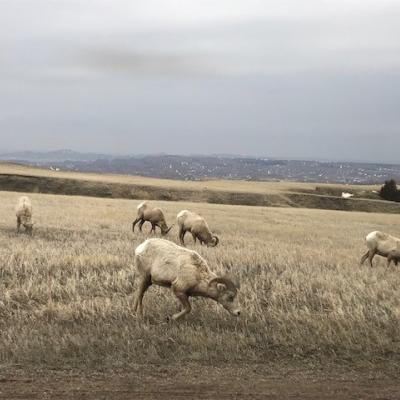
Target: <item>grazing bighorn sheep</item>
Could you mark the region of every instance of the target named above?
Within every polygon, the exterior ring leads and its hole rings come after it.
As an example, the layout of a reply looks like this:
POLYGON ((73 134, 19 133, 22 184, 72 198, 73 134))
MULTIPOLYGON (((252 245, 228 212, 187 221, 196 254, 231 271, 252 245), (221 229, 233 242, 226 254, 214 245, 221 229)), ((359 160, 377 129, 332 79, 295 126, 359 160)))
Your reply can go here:
POLYGON ((191 233, 195 244, 197 238, 201 244, 205 244, 208 246, 215 247, 219 242, 219 238, 215 235, 212 234, 205 219, 197 214, 194 213, 187 210, 183 210, 177 214, 177 220, 179 228, 179 235, 180 243, 184 246, 184 237, 187 231, 191 233))
POLYGON ((368 257, 371 267, 373 266, 372 261, 376 254, 387 258, 387 266, 389 267, 392 260, 393 260, 396 266, 399 260, 400 262, 400 239, 385 233, 377 231, 369 233, 366 237, 366 243, 369 250, 361 257, 361 265, 365 262, 368 257))
POLYGON ((17 232, 20 232, 20 226, 23 225, 27 233, 32 233, 33 226, 32 217, 32 207, 30 199, 26 196, 21 196, 18 201, 15 209, 16 213, 17 221, 17 232))
POLYGON ((189 296, 199 296, 213 299, 220 304, 233 315, 240 316, 240 311, 236 301, 237 287, 230 279, 218 276, 210 270, 207 263, 198 253, 179 246, 172 242, 162 239, 154 238, 147 240, 136 248, 134 262, 140 278, 139 288, 134 303, 134 311, 139 310, 139 315, 143 314, 142 301, 144 294, 150 285, 155 284, 160 286, 171 287, 173 292, 183 306, 183 310, 172 316, 175 321, 191 311, 189 296))
POLYGON ((171 229, 174 226, 172 225, 168 228, 163 212, 160 208, 154 208, 150 207, 146 201, 138 205, 137 210, 137 217, 134 221, 132 225, 132 231, 134 231, 135 226, 139 221, 139 229, 142 233, 142 227, 145 221, 149 221, 152 226, 151 232, 155 232, 156 226, 160 228, 162 235, 166 235, 171 229))

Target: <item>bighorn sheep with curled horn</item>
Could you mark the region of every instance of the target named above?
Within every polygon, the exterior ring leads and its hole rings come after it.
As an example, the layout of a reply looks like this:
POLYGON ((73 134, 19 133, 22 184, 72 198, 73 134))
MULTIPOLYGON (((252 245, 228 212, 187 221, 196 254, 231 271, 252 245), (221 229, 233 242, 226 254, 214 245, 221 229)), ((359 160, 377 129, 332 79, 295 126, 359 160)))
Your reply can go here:
POLYGON ((17 220, 17 232, 20 233, 20 226, 23 225, 27 233, 32 234, 33 227, 32 216, 32 205, 30 199, 26 196, 21 196, 18 201, 15 209, 17 220))
POLYGON ((138 205, 137 210, 137 217, 134 221, 132 225, 132 232, 135 228, 135 226, 139 221, 139 229, 142 233, 142 228, 143 224, 147 221, 151 223, 152 227, 150 232, 155 232, 155 228, 159 227, 162 235, 165 235, 172 229, 173 225, 168 228, 164 215, 161 209, 156 207, 152 208, 146 201, 138 205))
POLYGON ((172 319, 177 320, 191 311, 189 296, 199 296, 213 299, 220 304, 232 315, 239 316, 240 312, 237 303, 237 287, 230 279, 218 276, 210 270, 206 261, 196 252, 179 246, 172 242, 162 239, 154 238, 147 240, 136 248, 134 262, 140 278, 139 287, 133 307, 135 311, 139 310, 139 315, 143 314, 142 298, 149 286, 153 284, 172 288, 173 292, 183 306, 183 310, 173 315, 172 319))
POLYGON ((373 266, 372 261, 376 254, 387 258, 387 266, 390 266, 391 261, 394 261, 395 265, 400 261, 400 239, 385 233, 376 231, 369 233, 366 237, 366 243, 369 250, 361 257, 361 264, 362 266, 368 257, 371 267, 373 266))
POLYGON ((208 246, 213 247, 217 246, 219 242, 219 238, 215 235, 212 234, 207 223, 204 218, 195 213, 191 212, 187 210, 183 210, 177 214, 177 221, 179 228, 179 235, 180 243, 184 246, 184 237, 187 231, 191 233, 195 244, 197 238, 201 244, 205 244, 208 246))

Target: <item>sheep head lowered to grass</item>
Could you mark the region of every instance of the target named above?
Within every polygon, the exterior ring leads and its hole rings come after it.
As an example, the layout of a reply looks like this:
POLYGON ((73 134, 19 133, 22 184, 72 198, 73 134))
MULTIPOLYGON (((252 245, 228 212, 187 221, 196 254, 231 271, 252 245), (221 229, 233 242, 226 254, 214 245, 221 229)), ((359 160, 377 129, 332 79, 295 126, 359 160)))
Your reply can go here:
POLYGON ((155 234, 155 228, 159 227, 163 236, 167 234, 171 230, 173 226, 168 227, 163 213, 161 209, 156 207, 152 207, 145 201, 138 205, 137 210, 137 217, 134 221, 132 225, 132 232, 135 228, 135 226, 139 221, 139 229, 142 233, 142 228, 143 224, 147 221, 151 223, 152 227, 150 232, 155 234))
POLYGON ((172 242, 162 239, 148 239, 135 249, 135 266, 140 278, 139 287, 134 304, 134 311, 138 310, 142 316, 142 299, 149 286, 153 284, 172 288, 173 292, 183 306, 183 310, 172 317, 175 321, 191 311, 189 296, 199 296, 213 299, 220 304, 232 315, 237 316, 241 315, 237 300, 237 287, 229 278, 218 276, 211 271, 207 263, 198 253, 179 246, 172 242))
POLYGON ((191 233, 194 241, 199 240, 201 244, 206 244, 207 246, 214 247, 218 245, 219 239, 216 235, 212 234, 207 223, 204 218, 193 212, 187 210, 183 210, 177 214, 177 221, 179 228, 179 238, 182 245, 184 245, 184 237, 187 231, 191 233))

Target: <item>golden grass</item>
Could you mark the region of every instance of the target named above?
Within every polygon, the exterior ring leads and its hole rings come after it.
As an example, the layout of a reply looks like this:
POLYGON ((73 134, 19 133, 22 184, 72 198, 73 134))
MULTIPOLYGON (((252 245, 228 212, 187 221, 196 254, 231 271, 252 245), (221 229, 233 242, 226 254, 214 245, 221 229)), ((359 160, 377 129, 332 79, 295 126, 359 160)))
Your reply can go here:
MULTIPOLYGON (((196 210, 206 217, 211 227, 221 237, 221 244, 216 248, 195 247, 188 236, 188 245, 201 253, 215 271, 230 273, 241 282, 240 298, 244 315, 236 320, 211 300, 193 299, 193 311, 183 322, 166 323, 166 317, 177 310, 178 304, 168 289, 152 287, 144 297, 145 321, 140 321, 132 313, 132 295, 135 290, 132 265, 134 248, 145 239, 145 235, 131 233, 131 224, 138 201, 31 194, 36 225, 33 237, 15 232, 14 206, 20 194, 0 191, 0 360, 1 365, 17 364, 29 367, 65 367, 128 368, 132 363, 190 361, 214 362, 243 360, 260 362, 278 358, 292 358, 375 361, 398 358, 400 349, 400 271, 394 267, 387 269, 383 260, 376 260, 376 268, 358 267, 359 258, 364 251, 364 237, 370 231, 378 229, 400 236, 400 216, 395 215, 281 208, 267 208, 189 203, 157 202, 166 212, 168 222, 172 222, 177 212, 184 208, 196 210)), ((176 226, 168 238, 176 240, 176 226)))

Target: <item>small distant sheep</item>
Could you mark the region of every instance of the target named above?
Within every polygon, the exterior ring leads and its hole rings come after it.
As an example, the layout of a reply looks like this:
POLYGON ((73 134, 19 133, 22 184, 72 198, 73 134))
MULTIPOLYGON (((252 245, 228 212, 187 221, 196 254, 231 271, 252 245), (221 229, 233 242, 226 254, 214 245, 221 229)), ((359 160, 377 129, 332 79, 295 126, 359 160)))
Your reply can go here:
POLYGON ((32 233, 33 226, 32 217, 32 207, 30 199, 26 196, 19 197, 19 199, 15 209, 16 213, 17 221, 17 232, 20 232, 20 226, 23 225, 27 233, 32 233))
POLYGON ((354 194, 345 192, 342 192, 342 198, 347 199, 354 197, 354 194))
POLYGON ((183 210, 177 214, 177 220, 179 228, 179 235, 180 243, 184 246, 184 237, 187 232, 191 232, 195 244, 197 239, 199 240, 201 244, 205 244, 208 246, 213 247, 217 246, 219 242, 219 238, 215 235, 212 234, 205 219, 197 214, 187 210, 183 210))
POLYGON ((137 217, 134 221, 132 225, 132 230, 134 233, 135 226, 139 221, 139 229, 142 233, 142 228, 143 224, 147 221, 151 223, 152 227, 151 232, 155 233, 155 228, 159 227, 163 236, 165 235, 172 229, 173 225, 168 228, 164 215, 161 209, 156 207, 152 207, 145 201, 140 204, 137 208, 137 217))
POLYGON ((390 266, 391 261, 394 261, 395 265, 400 261, 400 239, 385 233, 376 231, 369 233, 366 237, 366 243, 369 250, 361 257, 361 264, 362 266, 368 257, 371 267, 373 266, 372 261, 376 254, 381 256, 387 258, 387 266, 390 266))

